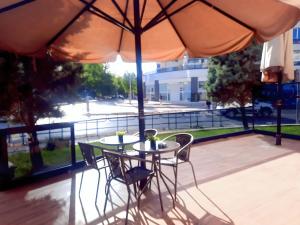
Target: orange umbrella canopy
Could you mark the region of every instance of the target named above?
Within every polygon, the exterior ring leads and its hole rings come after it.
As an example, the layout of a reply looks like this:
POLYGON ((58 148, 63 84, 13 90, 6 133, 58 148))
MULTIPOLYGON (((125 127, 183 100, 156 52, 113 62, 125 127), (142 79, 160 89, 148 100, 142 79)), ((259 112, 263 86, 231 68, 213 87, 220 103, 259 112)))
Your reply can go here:
POLYGON ((42 55, 49 53, 56 58, 86 62, 105 62, 114 60, 119 53, 124 61, 136 61, 135 52, 135 32, 141 32, 142 61, 158 61, 173 60, 179 58, 186 52, 192 57, 204 57, 223 54, 239 50, 245 47, 254 39, 262 42, 270 39, 284 32, 295 25, 300 19, 300 7, 299 0, 179 0, 139 0, 141 22, 135 23, 134 7, 133 0, 0 0, 0 49, 27 55, 42 55))

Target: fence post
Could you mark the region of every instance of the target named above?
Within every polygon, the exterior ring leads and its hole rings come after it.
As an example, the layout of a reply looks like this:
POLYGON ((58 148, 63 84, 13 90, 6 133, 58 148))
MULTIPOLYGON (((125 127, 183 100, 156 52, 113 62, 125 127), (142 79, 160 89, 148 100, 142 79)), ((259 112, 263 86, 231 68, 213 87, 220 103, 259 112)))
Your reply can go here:
POLYGON ((128 126, 128 113, 126 113, 126 129, 128 134, 128 129, 129 131, 128 126))
POLYGON ((76 163, 76 159, 75 144, 75 136, 74 123, 70 123, 71 135, 71 159, 72 167, 74 167, 76 163))
POLYGON ((86 137, 88 137, 88 121, 86 119, 85 123, 86 127, 85 125, 86 129, 85 128, 86 131, 86 137))
POLYGON ((175 118, 175 129, 177 129, 177 113, 174 114, 175 118))
POLYGON ((7 143, 7 134, 5 130, 3 131, 1 131, 0 136, 0 186, 11 179, 13 174, 11 172, 9 168, 8 160, 7 143))
POLYGON ((22 145, 25 146, 25 135, 22 131, 21 135, 22 141, 22 145))
POLYGON ((151 117, 152 123, 152 129, 153 127, 153 111, 152 114, 152 119, 151 117))
POLYGON ((190 114, 190 128, 192 128, 192 112, 188 113, 190 114))
POLYGON ((254 112, 255 109, 254 106, 255 102, 255 98, 253 93, 255 92, 251 91, 253 92, 252 95, 252 109, 251 107, 252 113, 252 130, 256 129, 255 128, 255 116, 254 118, 255 114, 255 110, 254 112))
POLYGON ((222 117, 221 110, 218 110, 219 114, 219 119, 220 127, 223 127, 222 121, 222 117))
POLYGON ((96 133, 98 137, 99 135, 98 129, 99 131, 98 122, 98 118, 96 121, 96 133))
POLYGON ((119 117, 117 112, 117 132, 119 129, 119 117))
POLYGON ((170 120, 169 115, 170 117, 169 111, 167 115, 168 115, 168 128, 170 131, 170 120))
POLYGON ((211 115, 212 121, 211 119, 212 125, 213 128, 214 126, 214 113, 212 109, 211 111, 211 115))

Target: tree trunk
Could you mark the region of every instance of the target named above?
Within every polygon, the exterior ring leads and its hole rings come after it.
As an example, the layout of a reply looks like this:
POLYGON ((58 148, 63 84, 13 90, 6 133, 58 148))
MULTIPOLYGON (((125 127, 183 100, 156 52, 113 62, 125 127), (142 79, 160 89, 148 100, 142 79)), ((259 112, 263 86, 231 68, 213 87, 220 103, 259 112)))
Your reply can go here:
POLYGON ((26 124, 32 132, 30 133, 29 134, 29 141, 30 157, 32 165, 32 172, 37 171, 44 167, 44 164, 43 159, 41 153, 41 151, 39 147, 39 143, 37 133, 34 129, 35 127, 34 113, 31 111, 29 111, 27 115, 27 121, 28 123, 26 124))
POLYGON ((247 120, 245 107, 244 106, 240 108, 241 112, 243 126, 245 130, 248 130, 249 129, 248 122, 247 120))
POLYGON ((43 159, 41 153, 41 151, 39 147, 39 142, 37 137, 37 133, 35 131, 28 135, 30 136, 29 141, 30 157, 32 165, 32 171, 37 171, 44 167, 44 164, 43 159))

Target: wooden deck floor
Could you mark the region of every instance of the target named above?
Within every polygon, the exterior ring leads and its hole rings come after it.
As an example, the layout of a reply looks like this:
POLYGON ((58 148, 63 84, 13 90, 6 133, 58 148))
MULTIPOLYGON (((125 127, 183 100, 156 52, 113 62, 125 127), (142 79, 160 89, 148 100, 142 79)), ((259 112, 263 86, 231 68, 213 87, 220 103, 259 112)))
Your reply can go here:
MULTIPOLYGON (((246 135, 237 137, 208 142, 192 146, 192 160, 195 167, 198 184, 198 188, 195 187, 189 165, 182 165, 179 172, 179 188, 178 193, 179 197, 176 208, 172 208, 172 201, 167 191, 163 187, 163 198, 165 211, 161 212, 154 182, 152 190, 147 192, 142 201, 140 211, 137 210, 136 203, 132 203, 130 209, 129 224, 142 224, 146 225, 155 224, 188 224, 213 225, 300 225, 300 142, 284 139, 282 147, 274 146, 274 138, 261 135, 246 135)), ((42 224, 124 224, 125 206, 127 196, 124 186, 115 183, 111 195, 113 206, 109 205, 106 216, 103 215, 104 189, 104 174, 99 192, 98 207, 95 207, 94 202, 97 174, 93 171, 87 171, 82 192, 82 202, 78 196, 78 191, 81 172, 67 174, 4 192, 0 192, 0 224, 4 225, 31 224, 29 225, 42 224)), ((172 176, 171 171, 166 171, 172 176)))

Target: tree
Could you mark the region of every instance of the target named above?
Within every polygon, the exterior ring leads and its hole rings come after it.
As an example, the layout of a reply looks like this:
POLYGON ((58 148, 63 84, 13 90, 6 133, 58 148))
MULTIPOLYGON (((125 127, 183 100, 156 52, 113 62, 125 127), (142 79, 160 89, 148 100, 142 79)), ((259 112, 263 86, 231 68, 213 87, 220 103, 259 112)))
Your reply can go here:
POLYGON ((123 95, 123 97, 126 93, 124 82, 124 79, 122 77, 114 76, 114 80, 115 92, 116 95, 123 95))
POLYGON ((213 101, 224 104, 238 103, 241 108, 242 117, 244 129, 248 129, 248 125, 246 116, 245 107, 246 104, 251 102, 252 98, 252 92, 253 88, 259 84, 259 63, 261 56, 261 52, 262 50, 261 45, 252 44, 252 45, 242 51, 221 56, 213 57, 209 59, 208 79, 206 83, 206 89, 208 97, 211 97, 213 101))
POLYGON ((133 73, 125 73, 123 77, 124 86, 125 90, 125 92, 129 98, 130 90, 130 84, 131 86, 131 92, 133 95, 137 95, 137 82, 136 78, 137 79, 135 74, 133 73))
MULTIPOLYGON (((81 64, 57 62, 50 59, 34 59, 22 56, 18 56, 4 52, 0 52, 0 112, 0 116, 4 116, 12 121, 25 124, 29 130, 33 130, 38 119, 45 117, 58 117, 62 114, 57 104, 63 102, 71 102, 75 100, 77 91, 75 89, 79 76, 82 71, 81 64)), ((29 132, 29 142, 30 156, 33 170, 37 170, 44 166, 36 132, 29 132)))
POLYGON ((101 64, 88 64, 83 66, 83 71, 84 69, 83 76, 83 86, 80 88, 83 89, 90 94, 94 96, 110 96, 114 94, 115 94, 115 88, 113 75, 107 71, 105 65, 101 64))

